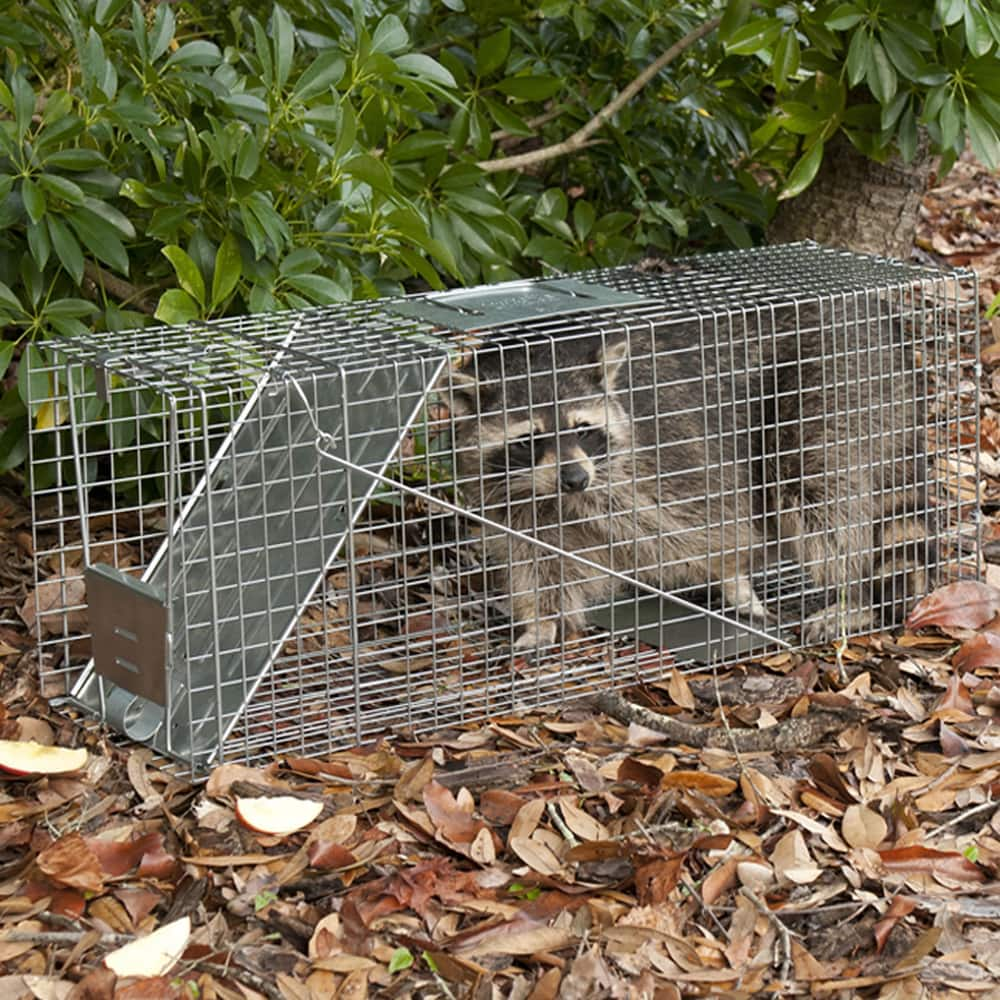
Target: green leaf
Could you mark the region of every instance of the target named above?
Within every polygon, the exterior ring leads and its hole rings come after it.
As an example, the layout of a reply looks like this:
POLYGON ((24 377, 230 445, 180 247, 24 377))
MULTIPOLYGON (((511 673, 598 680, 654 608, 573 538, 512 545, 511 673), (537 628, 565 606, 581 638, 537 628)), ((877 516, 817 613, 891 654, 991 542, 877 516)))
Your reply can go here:
POLYGON ((345 174, 369 185, 375 190, 383 193, 391 197, 395 195, 395 189, 392 175, 383 161, 367 154, 361 154, 350 159, 343 167, 345 174))
POLYGON ((75 284, 80 285, 83 279, 84 263, 83 253, 78 241, 64 221, 55 215, 49 214, 46 219, 46 224, 51 242, 62 266, 71 276, 75 284))
POLYGON ((211 307, 213 312, 225 301, 236 286, 242 274, 242 258, 238 238, 230 232, 222 242, 216 254, 212 285, 212 298, 211 307))
POLYGON ((845 3, 834 9, 824 22, 825 26, 832 30, 847 30, 859 23, 863 19, 863 14, 855 4, 845 3))
POLYGON ((936 0, 936 5, 937 14, 946 27, 961 20, 964 14, 966 5, 966 0, 936 0))
POLYGON ((730 54, 745 55, 751 55, 766 50, 774 43, 785 28, 785 23, 777 18, 756 18, 736 29, 726 44, 726 49, 730 54))
POLYGON ((977 158, 992 170, 996 170, 1000 165, 1000 139, 993 124, 973 106, 969 105, 966 109, 966 123, 972 148, 977 158))
POLYGON ((283 88, 288 79, 292 65, 295 47, 295 36, 294 27, 289 16, 280 5, 274 5, 270 23, 274 49, 274 57, 276 80, 279 88, 283 88))
POLYGON ((575 202, 573 209, 573 225, 578 239, 583 240, 590 234, 596 219, 596 211, 590 203, 582 199, 575 202))
POLYGON ((81 207, 75 209, 72 213, 64 217, 81 242, 93 255, 119 272, 126 275, 130 272, 128 255, 115 229, 101 218, 81 207))
POLYGON ((8 285, 0 281, 0 308, 4 308, 10 311, 14 315, 21 316, 26 315, 25 310, 20 301, 8 285))
POLYGON ((564 82, 556 77, 541 75, 525 75, 506 78, 496 84, 496 88, 502 93, 517 100, 524 100, 541 101, 553 96, 563 88, 564 82))
POLYGON ((11 109, 13 113, 17 132, 18 143, 22 142, 30 129, 35 106, 35 93, 32 87, 21 73, 15 73, 11 80, 10 87, 10 93, 12 97, 11 109))
POLYGON ((200 317, 198 305, 187 293, 180 289, 170 289, 161 296, 154 314, 155 318, 168 325, 181 326, 200 317))
POLYGON ((156 6, 153 24, 149 38, 149 59, 151 63, 156 62, 167 50, 175 34, 175 20, 173 12, 169 4, 161 3, 156 6))
POLYGON ((11 362, 15 345, 13 341, 4 341, 0 340, 0 377, 6 374, 11 362))
POLYGON ((800 60, 800 48, 795 28, 793 27, 782 33, 775 47, 772 59, 772 71, 774 75, 775 84, 779 90, 784 90, 788 80, 798 71, 800 60))
POLYGON ((405 947, 398 947, 393 952, 388 965, 388 973, 395 973, 411 967, 414 962, 414 955, 405 947))
POLYGON ((719 37, 724 43, 730 40, 734 31, 746 23, 749 18, 751 10, 751 0, 729 0, 718 29, 719 37))
POLYGON ((84 193, 78 185, 72 181, 59 175, 44 173, 36 176, 39 185, 56 198, 74 205, 84 204, 85 198, 84 193))
POLYGON ((135 230, 131 222, 124 214, 107 202, 86 196, 85 201, 85 208, 113 227, 123 236, 127 238, 135 238, 135 230))
POLYGON ((372 35, 371 48, 372 53, 382 53, 390 55, 407 47, 409 43, 409 35, 399 18, 394 14, 387 14, 376 27, 372 35))
POLYGON ((877 40, 873 40, 870 49, 870 66, 867 78, 869 86, 875 99, 883 106, 887 105, 895 95, 897 88, 897 78, 896 73, 882 45, 877 40))
POLYGON ((322 304, 351 301, 352 290, 349 286, 345 288, 342 284, 330 278, 316 274, 296 274, 288 276, 284 279, 286 284, 304 293, 311 301, 322 304))
POLYGON ((20 398, 33 414, 43 402, 51 396, 51 382, 49 373, 45 369, 45 361, 40 349, 32 342, 23 351, 18 368, 17 386, 20 398))
POLYGON ((44 166, 49 169, 58 169, 80 171, 95 169, 105 166, 107 161, 101 151, 85 148, 60 149, 44 156, 44 166))
POLYGON ((823 141, 816 141, 799 160, 792 169, 784 186, 778 196, 780 201, 797 196, 813 182, 822 160, 824 147, 823 141))
POLYGON ((346 61, 338 49, 329 49, 320 53, 300 75, 293 90, 293 94, 299 99, 305 101, 328 91, 342 79, 346 68, 346 61))
POLYGON ((990 50, 995 42, 988 17, 977 4, 968 3, 965 10, 964 22, 966 42, 974 56, 979 57, 986 55, 990 50))
POLYGON ((217 45, 207 40, 195 40, 186 43, 176 50, 166 61, 165 68, 173 66, 204 67, 217 65, 221 60, 221 53, 217 45))
POLYGON ((853 34, 848 51, 846 65, 848 72, 848 78, 851 86, 856 86, 865 76, 869 71, 871 44, 871 36, 867 30, 858 30, 853 34))
POLYGON ((510 50, 511 32, 509 27, 505 27, 484 38, 477 50, 476 59, 476 71, 478 76, 485 77, 499 69, 505 64, 510 50))
POLYGON ((454 77, 447 69, 434 59, 422 53, 407 53, 396 58, 396 65, 402 72, 428 82, 447 88, 453 88, 457 86, 454 77))
POLYGON ((44 195, 38 185, 29 178, 25 177, 21 184, 21 197, 26 211, 32 222, 37 223, 44 217, 46 209, 46 203, 44 195))
POLYGON ((297 248, 289 253, 282 261, 279 267, 279 272, 282 276, 314 272, 322 266, 322 257, 317 251, 311 248, 297 248))
POLYGON ((180 287, 203 308, 205 304, 205 289, 203 277, 196 263, 179 245, 168 245, 161 248, 161 252, 170 262, 174 269, 180 287))

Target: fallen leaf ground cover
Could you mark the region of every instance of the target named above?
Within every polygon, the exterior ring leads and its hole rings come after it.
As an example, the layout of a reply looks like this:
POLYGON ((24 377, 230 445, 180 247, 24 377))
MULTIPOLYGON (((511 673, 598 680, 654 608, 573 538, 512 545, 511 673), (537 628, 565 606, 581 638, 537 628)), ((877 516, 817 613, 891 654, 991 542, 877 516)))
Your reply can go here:
MULTIPOLYGON (((31 637, 18 613, 33 587, 28 511, 12 483, 0 495, 0 738, 88 748, 88 761, 78 772, 0 778, 0 998, 50 1000, 385 997, 643 998, 789 996, 909 998, 1000 997, 1000 615, 1000 349, 986 337, 981 359, 968 358, 968 377, 981 379, 980 433, 965 445, 982 463, 986 568, 983 581, 953 581, 913 610, 906 626, 827 649, 783 653, 713 673, 675 674, 627 693, 632 707, 611 696, 572 704, 559 713, 512 716, 419 739, 401 737, 315 760, 284 756, 264 768, 224 765, 198 786, 154 766, 150 752, 73 725, 39 697, 31 637), (139 936, 188 918, 192 929, 177 960, 157 976, 119 976, 103 959, 139 936), (304 801, 314 821, 290 833, 261 833, 276 821, 253 803, 276 795, 304 801)), ((977 268, 985 305, 1000 288, 1000 183, 966 159, 925 199, 920 245, 933 261, 977 268)))

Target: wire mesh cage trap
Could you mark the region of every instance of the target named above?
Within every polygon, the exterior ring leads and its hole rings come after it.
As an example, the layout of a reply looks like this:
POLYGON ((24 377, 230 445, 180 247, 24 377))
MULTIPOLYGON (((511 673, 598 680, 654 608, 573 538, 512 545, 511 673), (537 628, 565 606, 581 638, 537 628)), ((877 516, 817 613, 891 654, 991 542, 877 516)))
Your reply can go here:
POLYGON ((396 730, 429 730, 661 677, 667 671, 891 625, 931 585, 979 569, 972 519, 979 475, 957 456, 960 430, 978 411, 959 386, 961 360, 978 357, 975 278, 798 244, 680 260, 644 271, 626 268, 268 316, 80 337, 53 345, 46 397, 31 402, 53 412, 31 432, 37 582, 35 614, 46 693, 200 773, 216 763, 289 753, 316 755, 396 730))

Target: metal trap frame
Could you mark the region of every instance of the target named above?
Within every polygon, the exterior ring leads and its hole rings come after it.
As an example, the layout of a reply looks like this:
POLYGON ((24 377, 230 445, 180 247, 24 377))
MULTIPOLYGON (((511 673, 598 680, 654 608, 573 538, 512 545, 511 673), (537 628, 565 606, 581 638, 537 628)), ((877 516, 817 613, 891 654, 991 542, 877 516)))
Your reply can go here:
MULTIPOLYGON (((872 461, 873 451, 850 443, 875 430, 893 441, 885 465, 921 463, 919 475, 887 473, 876 491, 912 491, 920 518, 933 518, 929 573, 935 580, 979 570, 966 516, 978 500, 978 473, 957 457, 958 427, 972 407, 959 393, 960 359, 978 354, 975 277, 969 272, 950 273, 800 244, 679 260, 647 273, 625 268, 273 315, 78 337, 51 344, 48 394, 30 405, 52 407, 56 417, 31 431, 37 581, 35 614, 45 691, 67 709, 84 712, 200 774, 217 763, 286 753, 312 756, 398 731, 438 729, 662 677, 668 670, 793 646, 818 597, 802 550, 790 559, 787 539, 758 527, 783 518, 768 508, 769 472, 757 486, 764 501, 736 517, 726 512, 727 462, 707 459, 700 518, 708 524, 706 561, 735 551, 756 595, 781 613, 759 620, 718 592, 713 574, 647 566, 574 543, 575 524, 516 524, 513 509, 469 498, 489 479, 477 437, 478 476, 470 473, 457 400, 467 374, 490 344, 508 358, 507 390, 522 380, 530 396, 540 372, 514 370, 541 343, 551 346, 554 392, 573 345, 663 344, 664 371, 702 365, 687 381, 676 374, 677 419, 656 409, 656 445, 629 447, 655 455, 654 507, 684 511, 692 497, 677 497, 677 471, 661 469, 661 426, 701 417, 706 453, 787 465, 787 441, 768 428, 795 425, 800 454, 807 450, 810 417, 785 417, 780 371, 822 367, 822 392, 852 441, 820 444, 851 462, 872 461), (607 595, 589 603, 586 628, 529 650, 517 641, 531 625, 517 609, 516 580, 559 594, 549 619, 564 614, 572 587, 600 578, 607 595), (902 380, 916 387, 900 408, 892 387, 902 380), (756 409, 773 382, 771 418, 756 409), (546 586, 539 567, 547 560, 558 572, 546 586), (879 363, 853 364, 862 347, 879 363)), ((884 599, 872 625, 889 624, 912 592, 884 599)), ((635 405, 644 392, 634 360, 626 395, 635 405)), ((630 544, 649 561, 648 532, 632 532, 630 544)), ((852 608, 841 600, 837 627, 852 628, 852 608)), ((474 416, 515 420, 509 400, 495 412, 474 416)), ((605 449, 610 462, 615 424, 608 418, 605 449)), ((549 400, 554 413, 576 399, 549 400)), ((633 462, 633 497, 643 494, 633 462)), ((533 483, 532 503, 548 502, 533 483)), ((588 366, 566 366, 566 380, 588 366)))

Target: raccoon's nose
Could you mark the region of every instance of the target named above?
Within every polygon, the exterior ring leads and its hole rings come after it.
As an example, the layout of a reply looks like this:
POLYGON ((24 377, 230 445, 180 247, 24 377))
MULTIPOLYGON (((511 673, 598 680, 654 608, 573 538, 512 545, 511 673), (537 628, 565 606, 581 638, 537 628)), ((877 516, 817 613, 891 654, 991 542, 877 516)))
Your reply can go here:
POLYGON ((585 490, 590 483, 590 474, 584 466, 578 463, 570 463, 563 466, 560 471, 560 481, 563 488, 572 492, 585 490))

